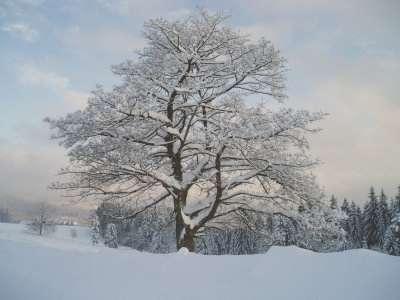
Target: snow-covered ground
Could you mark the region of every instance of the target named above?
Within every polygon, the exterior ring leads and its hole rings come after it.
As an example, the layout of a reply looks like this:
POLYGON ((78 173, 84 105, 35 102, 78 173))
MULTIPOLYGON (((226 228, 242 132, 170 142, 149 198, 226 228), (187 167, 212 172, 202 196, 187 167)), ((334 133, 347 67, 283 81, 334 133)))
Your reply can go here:
POLYGON ((400 300, 400 258, 365 250, 355 250, 339 253, 319 254, 294 247, 273 247, 267 254, 246 256, 206 256, 180 253, 164 255, 147 254, 128 249, 111 249, 90 245, 88 228, 77 227, 77 238, 70 237, 70 226, 59 226, 57 232, 47 237, 34 236, 24 231, 23 225, 7 224, 0 224, 0 299, 9 300, 63 300, 142 299, 200 299, 204 300, 217 299, 265 299, 278 300, 282 299, 301 300, 319 299, 324 300, 335 299, 364 300, 371 299, 400 300))

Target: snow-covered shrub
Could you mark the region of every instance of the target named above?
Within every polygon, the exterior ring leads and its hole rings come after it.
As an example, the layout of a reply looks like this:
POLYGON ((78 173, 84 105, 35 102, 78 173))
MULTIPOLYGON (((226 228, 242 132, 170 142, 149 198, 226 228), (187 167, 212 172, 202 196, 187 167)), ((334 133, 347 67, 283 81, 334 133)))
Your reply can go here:
POLYGON ((99 243, 100 237, 100 224, 98 218, 96 214, 94 214, 91 218, 91 241, 93 245, 95 245, 99 243))
POLYGON ((104 238, 105 240, 105 245, 109 247, 110 248, 118 248, 118 235, 116 226, 112 223, 111 223, 107 225, 106 233, 104 238))

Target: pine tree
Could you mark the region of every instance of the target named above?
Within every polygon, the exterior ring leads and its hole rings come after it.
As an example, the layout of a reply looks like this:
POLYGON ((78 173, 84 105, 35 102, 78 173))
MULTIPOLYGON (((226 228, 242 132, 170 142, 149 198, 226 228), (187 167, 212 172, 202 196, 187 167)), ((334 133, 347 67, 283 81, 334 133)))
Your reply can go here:
POLYGON ((392 218, 395 218, 398 213, 400 213, 400 184, 398 187, 398 192, 394 199, 392 201, 390 209, 390 213, 392 218))
POLYGON ((330 207, 332 210, 336 210, 338 207, 338 205, 336 197, 333 194, 330 200, 330 207))
POLYGON ((352 202, 349 208, 349 217, 348 221, 349 233, 352 243, 355 248, 359 248, 362 247, 362 241, 363 237, 362 232, 361 215, 361 211, 359 207, 358 208, 354 202, 352 202))
POLYGON ((379 218, 378 217, 378 203, 376 195, 373 187, 371 187, 369 195, 369 201, 365 207, 363 217, 364 237, 368 248, 378 245, 380 241, 378 222, 379 218))
POLYGON ((341 210, 348 215, 349 215, 349 204, 346 198, 343 201, 343 203, 341 207, 341 210))
POLYGON ((383 250, 389 254, 391 255, 395 255, 400 256, 400 213, 398 213, 393 219, 390 225, 387 229, 383 245, 383 250))
POLYGON ((113 223, 111 223, 107 225, 107 228, 105 238, 105 245, 109 247, 110 248, 118 248, 118 237, 116 225, 113 223))
POLYGON ((360 207, 359 206, 355 206, 357 207, 356 211, 357 219, 357 224, 356 224, 358 229, 360 242, 362 246, 362 241, 364 240, 364 236, 363 221, 363 215, 360 207))
POLYGON ((390 215, 388 206, 387 202, 387 198, 383 190, 384 189, 382 189, 379 202, 378 205, 378 231, 381 248, 383 245, 387 228, 390 223, 390 215))

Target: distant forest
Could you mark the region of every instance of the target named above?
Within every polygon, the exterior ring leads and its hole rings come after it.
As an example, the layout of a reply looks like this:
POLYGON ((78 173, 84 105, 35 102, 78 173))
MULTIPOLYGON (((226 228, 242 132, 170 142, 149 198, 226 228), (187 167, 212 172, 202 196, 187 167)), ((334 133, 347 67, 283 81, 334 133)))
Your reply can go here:
MULTIPOLYGON (((270 246, 275 245, 285 246, 293 245, 320 252, 340 251, 348 249, 366 248, 387 253, 393 255, 400 255, 400 185, 397 195, 389 200, 383 189, 378 195, 372 186, 365 204, 362 208, 354 202, 345 199, 339 203, 338 199, 333 195, 325 207, 307 207, 299 206, 299 212, 304 216, 299 221, 282 214, 262 214, 258 213, 242 215, 230 220, 223 227, 213 226, 207 228, 197 237, 198 241, 196 251, 205 254, 250 254, 266 252, 270 246)), ((108 202, 104 202, 97 210, 92 220, 92 236, 94 244, 102 240, 109 246, 118 247, 118 244, 131 247, 139 250, 160 253, 164 253, 176 251, 174 240, 173 210, 162 206, 148 210, 132 219, 122 217, 119 221, 114 216, 127 216, 131 213, 130 209, 120 204, 108 202)))

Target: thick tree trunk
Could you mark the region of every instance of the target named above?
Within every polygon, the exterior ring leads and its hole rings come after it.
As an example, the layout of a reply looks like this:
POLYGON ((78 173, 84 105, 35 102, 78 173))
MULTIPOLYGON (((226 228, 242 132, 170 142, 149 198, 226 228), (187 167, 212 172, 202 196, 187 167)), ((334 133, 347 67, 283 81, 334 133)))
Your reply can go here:
POLYGON ((195 232, 186 227, 184 230, 183 236, 179 241, 179 245, 178 249, 182 248, 183 247, 187 248, 190 252, 194 252, 195 250, 195 243, 194 238, 195 232))
POLYGON ((185 226, 180 212, 175 214, 176 228, 176 242, 177 250, 178 250, 183 247, 186 247, 190 252, 194 252, 195 250, 195 243, 194 241, 195 231, 191 230, 188 226, 185 226))
POLYGON ((175 210, 175 223, 176 229, 175 227, 176 237, 176 246, 177 250, 179 250, 181 246, 180 247, 180 242, 183 230, 184 230, 184 224, 180 211, 177 211, 176 207, 175 210))

